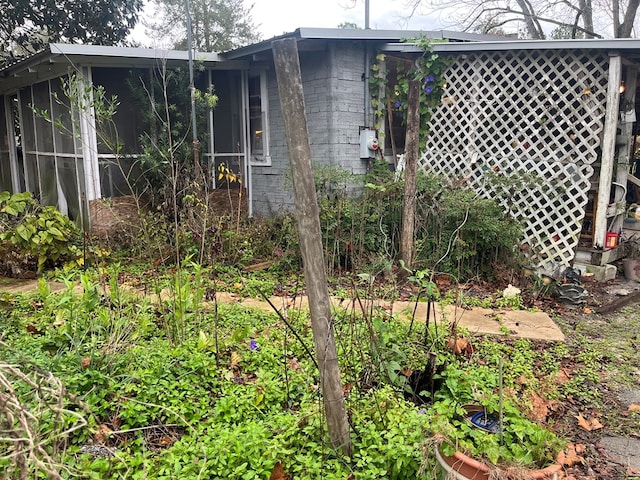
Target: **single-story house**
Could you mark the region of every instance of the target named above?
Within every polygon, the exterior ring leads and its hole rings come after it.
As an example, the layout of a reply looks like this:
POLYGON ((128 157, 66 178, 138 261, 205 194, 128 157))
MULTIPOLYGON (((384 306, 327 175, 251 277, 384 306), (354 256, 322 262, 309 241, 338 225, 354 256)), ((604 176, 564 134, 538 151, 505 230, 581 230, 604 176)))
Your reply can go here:
MULTIPOLYGON (((515 217, 525 221, 525 241, 539 266, 552 273, 574 262, 580 240, 587 243, 586 262, 607 263, 615 254, 607 255, 621 231, 628 193, 626 184, 638 185, 638 179, 628 175, 635 148, 637 62, 640 57, 640 39, 529 41, 453 32, 422 32, 437 41, 433 50, 450 59, 444 96, 432 119, 432 128, 419 164, 426 171, 457 178, 486 195, 495 195, 515 217), (522 177, 509 185, 491 180, 500 176, 522 177)), ((187 65, 188 53, 150 49, 52 44, 42 52, 0 69, 0 190, 31 190, 46 204, 56 205, 72 218, 87 224, 90 201, 128 193, 122 172, 113 168, 113 160, 133 162, 141 153, 145 110, 131 97, 131 78, 143 81, 159 69, 187 65), (107 96, 117 94, 120 106, 114 119, 122 148, 114 153, 100 138, 90 97, 65 101, 65 81, 72 72, 87 85, 102 86, 107 96)), ((396 163, 388 144, 392 137, 401 154, 403 131, 387 131, 389 122, 375 120, 370 98, 393 92, 371 92, 369 80, 372 59, 382 52, 388 56, 388 68, 393 70, 393 58, 418 56, 422 51, 410 40, 421 32, 304 28, 277 38, 295 38, 298 42, 309 134, 314 162, 338 165, 355 174, 364 173, 374 152, 361 144, 377 135, 390 163, 396 163)), ((243 177, 250 215, 270 215, 292 206, 292 195, 287 181, 288 157, 272 55, 272 39, 228 52, 194 54, 202 74, 196 87, 203 89, 213 85, 220 102, 208 115, 206 132, 201 132, 202 156, 213 169, 222 163, 243 177)))

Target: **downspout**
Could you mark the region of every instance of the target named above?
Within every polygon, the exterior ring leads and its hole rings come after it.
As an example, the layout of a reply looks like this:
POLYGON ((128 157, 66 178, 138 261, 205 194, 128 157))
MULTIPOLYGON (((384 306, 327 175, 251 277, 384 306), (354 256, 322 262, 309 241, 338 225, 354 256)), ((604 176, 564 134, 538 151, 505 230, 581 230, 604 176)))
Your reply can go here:
POLYGON ((601 146, 601 163, 597 197, 595 220, 595 227, 593 243, 594 248, 604 248, 607 230, 607 208, 609 203, 615 159, 615 152, 616 134, 618 121, 622 58, 619 53, 610 53, 609 63, 607 97, 603 139, 601 146))
MULTIPOLYGON (((370 48, 369 44, 365 39, 365 47, 364 51, 365 56, 364 63, 364 120, 363 124, 366 129, 373 124, 370 117, 370 91, 369 87, 370 73, 370 48)), ((369 19, 370 15, 369 0, 365 0, 365 31, 370 29, 369 19)))

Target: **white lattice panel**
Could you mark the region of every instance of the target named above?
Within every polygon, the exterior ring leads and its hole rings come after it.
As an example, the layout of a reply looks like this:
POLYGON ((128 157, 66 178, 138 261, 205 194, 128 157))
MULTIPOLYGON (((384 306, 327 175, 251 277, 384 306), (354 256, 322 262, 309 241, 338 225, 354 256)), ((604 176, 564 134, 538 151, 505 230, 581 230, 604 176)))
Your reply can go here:
POLYGON ((419 160, 419 166, 427 172, 465 180, 468 185, 487 197, 494 198, 508 211, 525 225, 523 242, 529 245, 533 262, 549 273, 572 262, 578 242, 594 164, 598 158, 599 137, 603 128, 607 82, 607 57, 572 51, 519 51, 477 53, 457 58, 446 74, 447 87, 441 103, 434 114, 425 151, 419 160), (510 189, 498 180, 508 177, 516 180, 510 189))

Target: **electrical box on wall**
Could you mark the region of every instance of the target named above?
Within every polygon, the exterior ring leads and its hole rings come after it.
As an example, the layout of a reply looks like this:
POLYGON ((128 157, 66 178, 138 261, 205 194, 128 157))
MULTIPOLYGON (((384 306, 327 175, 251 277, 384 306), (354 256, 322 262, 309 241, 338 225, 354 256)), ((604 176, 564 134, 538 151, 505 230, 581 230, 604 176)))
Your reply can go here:
POLYGON ((369 129, 363 129, 360 133, 360 158, 363 159, 375 158, 379 147, 377 138, 375 130, 369 129))

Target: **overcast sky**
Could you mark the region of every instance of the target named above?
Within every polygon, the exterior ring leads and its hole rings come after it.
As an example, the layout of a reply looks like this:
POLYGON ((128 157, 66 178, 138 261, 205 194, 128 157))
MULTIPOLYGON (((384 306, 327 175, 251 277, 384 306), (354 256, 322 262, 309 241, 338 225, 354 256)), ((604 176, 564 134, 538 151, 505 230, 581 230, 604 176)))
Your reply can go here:
MULTIPOLYGON (((252 17, 261 33, 264 40, 284 33, 293 31, 300 27, 320 27, 333 28, 344 22, 354 23, 364 29, 365 21, 365 0, 244 0, 247 5, 253 4, 252 17)), ((377 29, 407 29, 424 30, 441 28, 436 20, 422 16, 416 16, 410 19, 404 19, 409 14, 404 6, 406 0, 370 0, 370 27, 377 29)))
MULTIPOLYGON (((253 22, 257 27, 264 41, 287 32, 288 33, 302 27, 335 28, 343 22, 355 23, 360 29, 365 27, 365 0, 243 0, 248 7, 253 4, 252 15, 253 22)), ((438 30, 443 28, 443 24, 438 19, 417 15, 407 20, 408 13, 405 4, 406 0, 370 0, 370 27, 374 29, 429 30, 438 30)), ((132 38, 145 46, 154 47, 153 42, 145 33, 145 27, 139 22, 132 34, 132 38)), ((145 8, 145 15, 151 15, 151 8, 145 8)))

